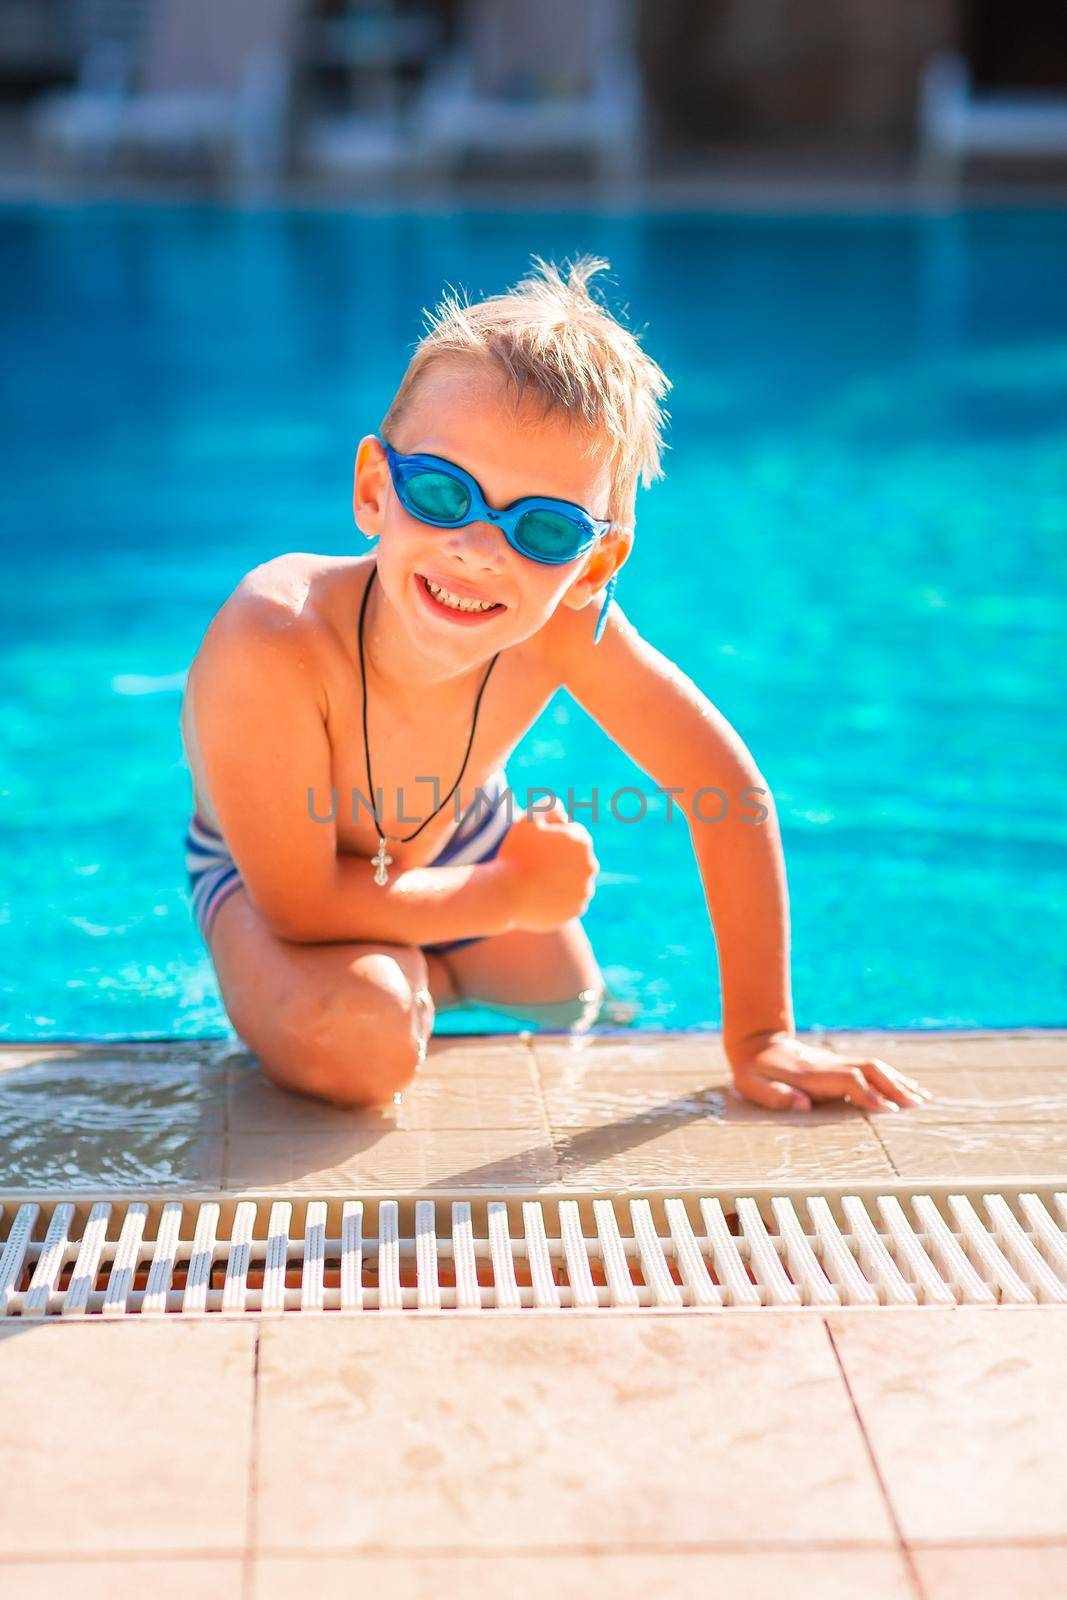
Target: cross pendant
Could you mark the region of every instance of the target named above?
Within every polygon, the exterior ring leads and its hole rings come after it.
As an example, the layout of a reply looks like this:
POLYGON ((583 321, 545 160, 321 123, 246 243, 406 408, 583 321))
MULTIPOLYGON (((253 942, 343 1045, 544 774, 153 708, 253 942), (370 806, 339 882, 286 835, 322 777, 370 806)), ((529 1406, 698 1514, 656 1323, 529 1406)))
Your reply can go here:
POLYGON ((393 859, 386 851, 386 841, 383 836, 379 842, 378 850, 372 859, 375 867, 374 880, 377 885, 384 885, 388 883, 387 867, 392 864, 393 859))

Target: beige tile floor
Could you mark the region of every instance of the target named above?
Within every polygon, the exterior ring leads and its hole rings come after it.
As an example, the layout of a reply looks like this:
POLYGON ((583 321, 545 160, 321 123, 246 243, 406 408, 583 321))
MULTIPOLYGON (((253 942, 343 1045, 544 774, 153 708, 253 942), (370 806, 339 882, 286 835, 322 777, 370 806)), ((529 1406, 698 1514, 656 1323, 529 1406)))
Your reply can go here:
MULTIPOLYGON (((802 1600, 1029 1600, 1067 1592, 1067 1313, 1025 1309, 689 1316, 392 1318, 0 1325, 0 1408, 6 1429, 0 1515, 0 1594, 132 1596, 210 1592, 245 1600, 372 1593, 384 1600, 461 1596, 693 1596, 732 1591, 802 1600)), ((765 1111, 733 1099, 716 1037, 437 1039, 420 1080, 393 1106, 346 1114, 274 1091, 243 1052, 222 1044, 0 1047, 0 1193, 29 1188, 390 1192, 621 1189, 655 1185, 1033 1175, 1067 1175, 1067 1034, 839 1036, 831 1043, 898 1062, 938 1095, 922 1110, 877 1116, 832 1106, 804 1116, 765 1111)))
POLYGON ((518 1036, 433 1040, 426 1067, 397 1104, 346 1113, 271 1086, 247 1052, 228 1042, 93 1046, 0 1046, 0 1189, 134 1189, 402 1193, 418 1190, 611 1189, 741 1182, 808 1182, 832 1179, 954 1179, 1067 1174, 1067 1034, 1043 1031, 1030 1034, 842 1034, 823 1036, 841 1053, 873 1054, 898 1065, 935 1091, 932 1103, 900 1113, 869 1114, 838 1103, 802 1115, 773 1112, 734 1098, 717 1035, 518 1036))

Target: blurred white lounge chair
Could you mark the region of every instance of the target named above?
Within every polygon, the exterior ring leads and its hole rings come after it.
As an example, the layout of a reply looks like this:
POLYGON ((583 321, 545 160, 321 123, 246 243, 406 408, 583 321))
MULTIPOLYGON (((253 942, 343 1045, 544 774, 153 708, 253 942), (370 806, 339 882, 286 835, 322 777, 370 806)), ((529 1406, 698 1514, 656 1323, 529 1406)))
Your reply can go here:
POLYGON ((45 164, 103 169, 131 153, 182 167, 207 157, 243 178, 277 176, 284 162, 292 36, 301 0, 140 0, 82 0, 83 54, 79 84, 72 90, 45 95, 34 109, 34 137, 45 164))
POLYGON ((424 165, 450 174, 469 151, 483 154, 588 153, 599 176, 611 180, 631 178, 642 170, 645 158, 645 118, 643 90, 635 51, 633 0, 536 0, 536 4, 518 5, 508 0, 465 0, 457 41, 428 78, 412 122, 415 152, 424 165))
POLYGON ((417 6, 400 0, 350 0, 342 14, 310 18, 305 30, 304 63, 310 75, 325 67, 344 73, 349 83, 346 107, 310 106, 301 126, 298 156, 302 171, 341 178, 400 173, 408 161, 409 79, 425 74, 426 63, 438 53, 444 25, 433 0, 421 0, 417 6))
POLYGON ((929 59, 923 71, 920 99, 920 168, 923 178, 935 184, 955 182, 968 155, 1024 156, 1067 155, 1067 94, 1022 90, 974 90, 966 60, 952 52, 938 52, 929 59))

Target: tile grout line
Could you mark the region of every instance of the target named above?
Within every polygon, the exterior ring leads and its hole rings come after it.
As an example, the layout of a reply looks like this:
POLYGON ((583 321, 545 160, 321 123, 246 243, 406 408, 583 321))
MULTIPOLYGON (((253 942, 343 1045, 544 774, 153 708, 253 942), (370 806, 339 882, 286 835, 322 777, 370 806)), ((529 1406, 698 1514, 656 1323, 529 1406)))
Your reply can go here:
MULTIPOLYGON (((620 1544, 600 1542, 554 1545, 492 1545, 490 1554, 511 1559, 564 1559, 575 1555, 602 1556, 624 1555, 634 1552, 651 1555, 754 1554, 822 1553, 826 1555, 900 1551, 896 1542, 792 1538, 781 1540, 706 1540, 655 1542, 637 1541, 620 1544)), ((73 1551, 5 1551, 0 1554, 0 1572, 10 1566, 55 1567, 131 1565, 146 1561, 180 1564, 209 1561, 238 1564, 248 1556, 244 1549, 209 1547, 199 1548, 147 1547, 132 1553, 129 1546, 73 1551)), ((416 1558, 484 1559, 487 1547, 476 1545, 385 1545, 370 1543, 349 1545, 301 1546, 260 1546, 254 1553, 254 1561, 266 1563, 298 1559, 307 1563, 361 1557, 401 1562, 416 1558)), ((1054 1536, 1034 1536, 1018 1539, 915 1540, 912 1550, 969 1553, 1004 1549, 1067 1551, 1067 1541, 1054 1536)))
POLYGON ((253 1354, 253 1389, 250 1437, 250 1452, 247 1493, 245 1545, 242 1563, 241 1592, 242 1600, 253 1600, 255 1584, 255 1548, 254 1544, 258 1485, 258 1466, 260 1389, 259 1385, 262 1326, 258 1324, 255 1334, 253 1354))
POLYGON ((896 1164, 890 1151, 882 1137, 876 1122, 864 1113, 864 1119, 867 1126, 874 1136, 888 1163, 892 1172, 898 1180, 905 1181, 896 1164))
POLYGON ((534 1042, 533 1033, 523 1042, 531 1061, 537 1086, 538 1100, 541 1108, 546 1136, 547 1149, 551 1151, 555 1166, 555 1178, 551 1181, 562 1184, 563 1180, 563 1171, 560 1156, 560 1149, 557 1139, 558 1132, 551 1119, 542 1075, 541 1064, 534 1042))
MULTIPOLYGON (((547 1131, 548 1141, 551 1147, 555 1150, 555 1130, 550 1119, 539 1057, 535 1048, 532 1032, 529 1037, 523 1041, 528 1054, 537 1086, 538 1100, 542 1111, 544 1126, 547 1131)), ((557 1157, 557 1171, 559 1170, 558 1155, 557 1157)))
POLYGON ((284 1562, 296 1559, 309 1564, 343 1558, 377 1560, 399 1563, 415 1560, 480 1560, 489 1557, 516 1561, 563 1560, 586 1557, 595 1559, 636 1555, 690 1558, 702 1555, 751 1555, 757 1557, 794 1554, 850 1555, 855 1554, 899 1554, 899 1547, 893 1541, 864 1542, 791 1539, 774 1541, 696 1539, 691 1541, 670 1540, 664 1543, 648 1540, 611 1543, 600 1541, 538 1545, 385 1545, 372 1542, 352 1545, 294 1546, 264 1546, 256 1552, 256 1563, 284 1562))
POLYGON ((919 1600, 928 1600, 912 1553, 907 1544, 875 1453, 874 1448, 862 1416, 829 1322, 824 1318, 824 1327, 859 1429, 884 1504, 892 1524, 897 1546, 906 1566, 913 1590, 919 1600))

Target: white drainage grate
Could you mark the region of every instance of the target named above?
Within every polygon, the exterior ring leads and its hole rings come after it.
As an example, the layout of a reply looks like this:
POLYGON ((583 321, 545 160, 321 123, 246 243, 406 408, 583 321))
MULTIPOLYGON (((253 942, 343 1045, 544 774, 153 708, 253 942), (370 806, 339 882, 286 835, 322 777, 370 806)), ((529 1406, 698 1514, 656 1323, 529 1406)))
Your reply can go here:
POLYGON ((681 1310, 1067 1305, 1067 1193, 1049 1189, 922 1193, 853 1190, 849 1192, 757 1191, 677 1196, 390 1199, 166 1199, 81 1201, 30 1198, 0 1207, 0 1317, 181 1316, 380 1311, 681 1310))

